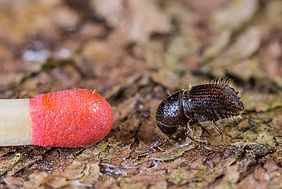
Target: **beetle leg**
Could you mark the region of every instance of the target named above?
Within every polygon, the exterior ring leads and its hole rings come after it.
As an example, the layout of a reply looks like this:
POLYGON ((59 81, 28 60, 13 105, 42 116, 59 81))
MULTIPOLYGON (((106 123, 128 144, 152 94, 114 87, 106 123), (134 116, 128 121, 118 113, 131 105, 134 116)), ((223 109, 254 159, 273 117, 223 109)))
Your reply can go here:
POLYGON ((201 129, 209 135, 211 135, 209 131, 199 123, 200 124, 198 124, 200 128, 201 126, 201 129))
POLYGON ((185 133, 186 137, 187 137, 192 141, 199 144, 207 144, 207 142, 203 140, 194 139, 196 138, 194 137, 192 127, 191 129, 189 122, 190 124, 191 120, 189 120, 186 125, 186 127, 187 131, 185 133))
POLYGON ((215 122, 213 122, 215 130, 221 135, 223 134, 222 130, 221 129, 217 123, 215 122))
POLYGON ((193 131, 190 126, 190 124, 191 120, 189 120, 186 125, 187 130, 185 134, 188 135, 193 136, 193 131))
POLYGON ((217 123, 215 122, 213 122, 215 130, 216 130, 216 132, 220 134, 220 139, 221 141, 224 137, 224 135, 221 129, 217 123))

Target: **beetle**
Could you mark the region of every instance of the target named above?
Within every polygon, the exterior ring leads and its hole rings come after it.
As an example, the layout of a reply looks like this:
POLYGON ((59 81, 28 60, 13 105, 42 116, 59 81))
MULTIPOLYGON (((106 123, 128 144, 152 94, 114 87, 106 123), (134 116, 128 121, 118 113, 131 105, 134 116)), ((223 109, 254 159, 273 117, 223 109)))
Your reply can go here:
POLYGON ((213 122, 216 128, 216 130, 220 132, 219 128, 217 127, 216 122, 221 119, 232 119, 240 115, 244 108, 243 104, 240 99, 237 92, 231 87, 227 83, 222 83, 218 82, 218 83, 205 84, 193 86, 190 90, 181 90, 164 99, 159 105, 157 109, 155 117, 159 128, 163 133, 170 136, 177 132, 178 129, 183 127, 191 131, 191 126, 196 125, 200 126, 204 129, 201 125, 202 122, 213 122))

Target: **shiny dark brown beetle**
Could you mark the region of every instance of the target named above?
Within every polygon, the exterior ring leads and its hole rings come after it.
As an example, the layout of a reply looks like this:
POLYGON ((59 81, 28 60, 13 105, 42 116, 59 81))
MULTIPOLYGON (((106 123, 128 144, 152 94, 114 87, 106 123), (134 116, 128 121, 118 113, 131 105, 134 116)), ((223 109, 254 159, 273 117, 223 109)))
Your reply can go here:
MULTIPOLYGON (((183 127, 188 128, 195 124, 200 124, 201 122, 205 122, 209 121, 214 123, 221 119, 231 119, 237 116, 242 112, 244 108, 243 104, 240 100, 236 91, 225 83, 216 83, 212 84, 206 84, 194 86, 189 90, 181 90, 166 98, 161 102, 157 109, 156 113, 156 117, 157 125, 164 134, 171 135, 175 133, 179 127, 183 127)), ((216 128, 218 129, 216 125, 215 123, 216 128)))

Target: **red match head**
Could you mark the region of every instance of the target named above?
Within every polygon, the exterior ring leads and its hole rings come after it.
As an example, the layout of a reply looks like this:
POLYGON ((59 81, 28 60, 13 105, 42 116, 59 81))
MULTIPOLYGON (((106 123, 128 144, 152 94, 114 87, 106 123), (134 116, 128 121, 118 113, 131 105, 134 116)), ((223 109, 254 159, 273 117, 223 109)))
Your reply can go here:
POLYGON ((33 145, 46 146, 71 147, 76 147, 88 145, 96 143, 108 134, 112 127, 113 117, 113 113, 110 104, 100 95, 93 90, 79 89, 77 90, 68 90, 43 94, 30 99, 30 114, 32 119, 33 141, 33 145))

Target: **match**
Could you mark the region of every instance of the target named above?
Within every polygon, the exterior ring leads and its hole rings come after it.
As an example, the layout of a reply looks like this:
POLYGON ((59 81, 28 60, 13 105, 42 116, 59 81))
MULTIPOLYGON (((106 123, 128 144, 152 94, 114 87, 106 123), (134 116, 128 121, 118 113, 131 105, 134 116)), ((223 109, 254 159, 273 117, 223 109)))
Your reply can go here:
POLYGON ((82 147, 97 143, 108 134, 112 127, 113 119, 113 114, 111 106, 103 97, 93 90, 83 89, 75 89, 48 93, 39 95, 29 99, 0 99, 0 146, 7 146, 30 145, 57 147, 82 147))

